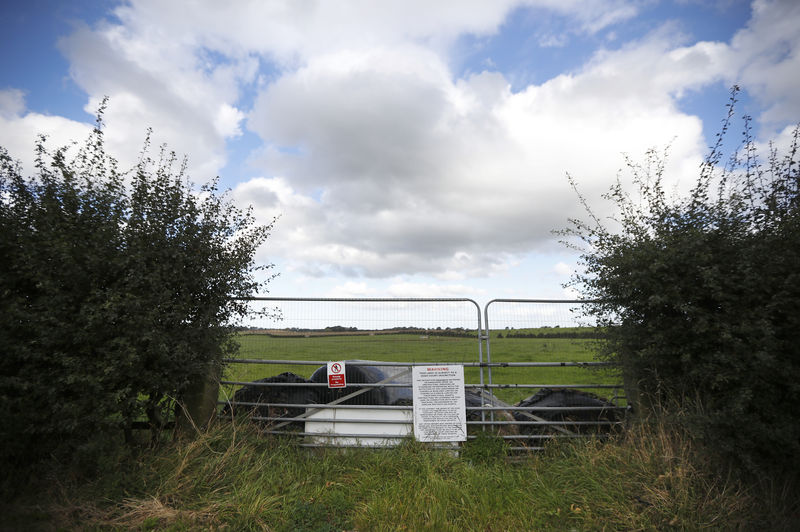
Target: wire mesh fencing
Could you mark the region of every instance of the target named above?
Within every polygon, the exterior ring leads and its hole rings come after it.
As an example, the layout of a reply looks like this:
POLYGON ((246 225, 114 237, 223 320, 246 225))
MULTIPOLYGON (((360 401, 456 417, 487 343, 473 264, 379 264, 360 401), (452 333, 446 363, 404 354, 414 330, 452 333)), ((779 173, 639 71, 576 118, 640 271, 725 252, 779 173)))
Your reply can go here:
POLYGON ((252 318, 240 332, 241 355, 228 361, 220 395, 223 418, 245 411, 269 433, 300 436, 303 445, 322 446, 394 445, 413 434, 411 367, 428 364, 456 364, 464 367, 465 399, 470 439, 478 431, 493 430, 509 441, 513 450, 540 449, 544 439, 606 433, 620 422, 625 405, 617 377, 608 365, 593 360, 592 342, 603 341, 596 329, 580 321, 579 301, 494 300, 485 306, 483 319, 479 305, 470 299, 351 299, 263 298, 251 300, 252 318), (347 361, 347 387, 332 390, 327 381, 328 361, 347 361))

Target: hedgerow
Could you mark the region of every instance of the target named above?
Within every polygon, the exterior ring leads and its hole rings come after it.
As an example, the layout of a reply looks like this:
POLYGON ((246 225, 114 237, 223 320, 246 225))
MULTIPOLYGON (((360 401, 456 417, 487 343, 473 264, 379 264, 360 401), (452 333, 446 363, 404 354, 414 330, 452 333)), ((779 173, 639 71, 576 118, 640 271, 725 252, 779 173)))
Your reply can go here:
POLYGON ((565 234, 582 239, 584 271, 573 279, 586 298, 594 301, 587 308, 609 335, 604 355, 622 364, 632 398, 644 412, 655 405, 674 407, 674 411, 691 412, 680 419, 722 461, 753 472, 759 468, 800 470, 800 329, 800 178, 798 174, 798 131, 795 127, 791 142, 781 150, 772 145, 764 161, 752 136, 749 117, 744 118, 742 146, 726 160, 722 148, 732 122, 738 88, 733 88, 727 116, 715 145, 700 167, 694 186, 686 197, 668 198, 662 178, 666 161, 651 150, 644 165, 628 163, 636 193, 630 195, 619 179, 606 196, 618 212, 612 223, 602 222, 587 205, 590 221, 573 220, 565 234))
POLYGON ((162 423, 193 380, 207 376, 236 345, 230 341, 235 319, 247 311, 244 303, 233 298, 257 292, 255 250, 266 240, 271 226, 258 225, 249 211, 240 211, 212 183, 196 191, 175 155, 162 148, 156 160, 151 159, 147 140, 137 165, 129 172, 121 172, 115 159, 106 153, 101 125, 105 102, 99 111, 96 126, 84 145, 48 150, 44 136, 37 140, 35 174, 24 178, 20 164, 0 147, 0 346, 0 447, 9 464, 50 455, 69 457, 98 453, 96 447, 115 435, 128 434, 135 420, 148 419, 155 427, 162 423))

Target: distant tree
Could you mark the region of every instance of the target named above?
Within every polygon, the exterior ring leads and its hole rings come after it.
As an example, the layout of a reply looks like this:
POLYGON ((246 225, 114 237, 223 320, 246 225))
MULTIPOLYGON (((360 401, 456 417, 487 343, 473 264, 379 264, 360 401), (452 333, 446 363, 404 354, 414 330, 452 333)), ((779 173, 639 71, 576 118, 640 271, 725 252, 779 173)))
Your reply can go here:
POLYGON ((68 146, 48 151, 43 136, 36 142, 36 175, 27 178, 4 148, 0 148, 0 368, 0 445, 8 462, 51 454, 95 453, 104 436, 129 431, 133 421, 145 417, 155 422, 165 417, 193 379, 206 375, 237 347, 232 338, 236 319, 246 314, 245 303, 234 298, 255 293, 260 285, 254 275, 261 267, 254 262, 255 251, 266 239, 271 227, 256 224, 250 211, 241 211, 217 191, 215 182, 196 191, 186 176, 186 167, 163 147, 157 160, 151 160, 147 141, 136 166, 129 173, 120 172, 116 161, 106 153, 101 126, 105 102, 99 111, 95 129, 73 157, 68 146))
POLYGON ((798 128, 794 130, 792 143, 780 153, 773 145, 765 162, 758 155, 747 116, 744 120, 743 145, 725 161, 722 147, 733 117, 738 88, 734 86, 726 120, 714 146, 700 168, 698 179, 687 197, 668 199, 662 179, 666 161, 651 150, 643 166, 627 161, 640 197, 631 197, 618 180, 605 197, 615 205, 617 214, 612 226, 604 224, 580 197, 592 221, 573 220, 565 234, 582 239, 585 271, 573 279, 586 298, 593 300, 588 310, 607 331, 606 357, 621 362, 632 393, 642 409, 657 404, 692 412, 681 420, 722 457, 748 469, 800 467, 800 324, 800 178, 798 174, 798 128))

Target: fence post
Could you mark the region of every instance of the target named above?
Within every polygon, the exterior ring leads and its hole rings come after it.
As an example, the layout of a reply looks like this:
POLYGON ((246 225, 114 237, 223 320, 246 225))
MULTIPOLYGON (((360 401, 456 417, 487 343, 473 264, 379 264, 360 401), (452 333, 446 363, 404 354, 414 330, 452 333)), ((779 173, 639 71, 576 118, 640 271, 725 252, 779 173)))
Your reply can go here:
POLYGON ((176 406, 176 433, 185 434, 191 434, 195 431, 205 429, 215 417, 220 385, 221 367, 216 363, 207 373, 196 375, 189 383, 181 399, 176 406))
POLYGON ((623 362, 622 372, 623 382, 623 387, 629 410, 633 418, 641 419, 646 416, 645 409, 652 412, 652 403, 642 394, 639 381, 633 379, 630 371, 626 371, 625 367, 623 362), (642 403, 646 400, 646 404, 642 403))

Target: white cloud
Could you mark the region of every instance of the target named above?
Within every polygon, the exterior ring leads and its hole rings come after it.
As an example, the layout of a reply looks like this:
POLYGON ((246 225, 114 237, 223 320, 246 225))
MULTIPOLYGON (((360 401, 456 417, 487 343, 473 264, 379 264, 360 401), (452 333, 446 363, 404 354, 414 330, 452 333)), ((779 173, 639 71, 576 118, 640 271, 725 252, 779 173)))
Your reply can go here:
POLYGON ((589 2, 581 0, 534 0, 526 3, 535 7, 545 8, 569 17, 577 21, 582 32, 594 34, 610 26, 632 18, 638 13, 641 5, 646 2, 632 0, 609 0, 602 2, 593 1, 589 2))
POLYGON ((571 275, 574 271, 574 266, 570 265, 563 262, 557 262, 553 267, 553 272, 560 276, 566 277, 571 275))
POLYGON ((74 121, 57 116, 46 115, 27 111, 23 92, 17 89, 0 90, 0 146, 4 147, 12 158, 19 160, 26 175, 31 175, 34 171, 35 151, 34 146, 39 135, 47 135, 47 141, 46 145, 50 150, 66 146, 74 142, 80 142, 87 138, 92 128, 91 125, 74 121))
POLYGON ((422 298, 453 298, 474 297, 485 294, 485 290, 477 289, 469 285, 459 284, 426 283, 414 282, 397 282, 389 286, 387 294, 391 297, 422 298))
POLYGON ((429 50, 414 46, 333 53, 317 57, 306 66, 277 79, 259 95, 247 126, 272 145, 259 160, 265 169, 280 173, 299 195, 321 190, 320 199, 301 214, 287 214, 304 227, 304 246, 286 245, 285 250, 292 258, 321 275, 327 271, 381 277, 418 272, 450 279, 496 273, 516 254, 551 245, 551 230, 563 227, 568 217, 582 214, 564 175, 570 170, 594 196, 605 190, 622 163, 621 146, 636 156, 650 147, 672 143, 673 158, 681 162, 668 177, 685 177, 697 167, 704 147, 699 119, 678 112, 674 94, 683 88, 715 79, 715 73, 696 66, 717 51, 705 45, 692 49, 675 49, 668 33, 660 33, 635 47, 601 54, 583 70, 513 94, 501 73, 484 73, 454 81, 445 63, 429 50))
POLYGON ((192 35, 177 35, 157 23, 145 26, 113 24, 105 21, 94 28, 80 26, 70 35, 59 42, 59 46, 70 62, 70 72, 73 80, 89 94, 86 111, 93 114, 104 95, 111 97, 105 116, 108 146, 125 165, 135 162, 148 126, 154 129, 153 145, 165 143, 178 154, 190 154, 189 171, 197 181, 206 181, 215 176, 225 163, 225 140, 240 134, 240 123, 245 114, 235 106, 241 83, 251 82, 255 74, 256 60, 247 56, 225 61, 209 61, 204 48, 197 48, 192 35))
POLYGON ((25 109, 25 99, 23 91, 16 89, 7 89, 5 90, 0 90, 0 118, 12 118, 23 113, 25 109))
POLYGON ((759 118, 766 126, 770 133, 776 129, 797 121, 800 116, 800 93, 797 89, 800 69, 800 3, 793 0, 755 0, 753 4, 753 17, 746 27, 737 33, 730 44, 731 58, 727 75, 756 97, 767 108, 759 118))
POLYGON ((343 284, 332 287, 326 296, 326 297, 335 298, 355 298, 378 297, 375 290, 369 287, 366 282, 347 281, 343 284))
MULTIPOLYGON (((287 271, 312 277, 330 275, 384 278, 418 273, 467 291, 467 279, 504 272, 522 255, 553 247, 552 230, 565 226, 568 217, 583 215, 564 173, 574 175, 593 204, 622 166, 621 150, 638 159, 647 148, 672 144, 667 185, 692 180, 705 147, 700 119, 680 111, 678 101, 688 93, 716 83, 739 81, 769 107, 762 120, 777 124, 800 115, 800 96, 796 90, 800 19, 797 2, 755 2, 753 20, 730 43, 710 42, 688 43, 677 27, 667 23, 643 39, 597 53, 583 67, 513 93, 503 73, 487 71, 460 79, 451 68, 452 45, 464 34, 487 36, 496 33, 520 6, 567 19, 567 33, 550 36, 552 45, 564 45, 574 33, 596 34, 635 17, 648 2, 559 0, 436 2, 390 0, 386 2, 271 1, 198 4, 189 9, 177 2, 134 0, 115 9, 116 20, 77 29, 60 44, 71 65, 71 77, 89 94, 86 110, 93 113, 103 95, 112 97, 106 117, 108 146, 126 163, 136 159, 147 126, 154 127, 154 146, 166 141, 172 150, 190 155, 190 174, 199 182, 213 176, 227 163, 226 142, 241 135, 243 123, 265 143, 251 158, 260 176, 240 182, 233 195, 240 203, 252 203, 260 220, 282 216, 262 258, 279 255, 287 271), (251 110, 244 95, 256 94, 251 110)), ((56 138, 82 138, 89 125, 26 112, 20 91, 0 91, 1 143, 16 149, 21 141, 5 132, 52 131, 56 138)), ((367 286, 346 283, 341 292, 369 291, 367 286)), ((396 286, 410 291, 432 289, 424 284, 396 286)))
POLYGON ((465 32, 482 34, 495 32, 513 6, 519 3, 515 0, 443 2, 430 2, 422 0, 391 0, 379 2, 341 1, 333 2, 314 0, 299 2, 293 0, 254 2, 210 3, 190 9, 179 3, 154 0, 137 0, 115 10, 116 14, 126 25, 140 32, 155 33, 151 28, 167 29, 166 34, 179 37, 189 35, 196 45, 242 53, 253 51, 286 65, 294 65, 334 49, 365 49, 414 41, 443 49, 448 42, 465 32))

